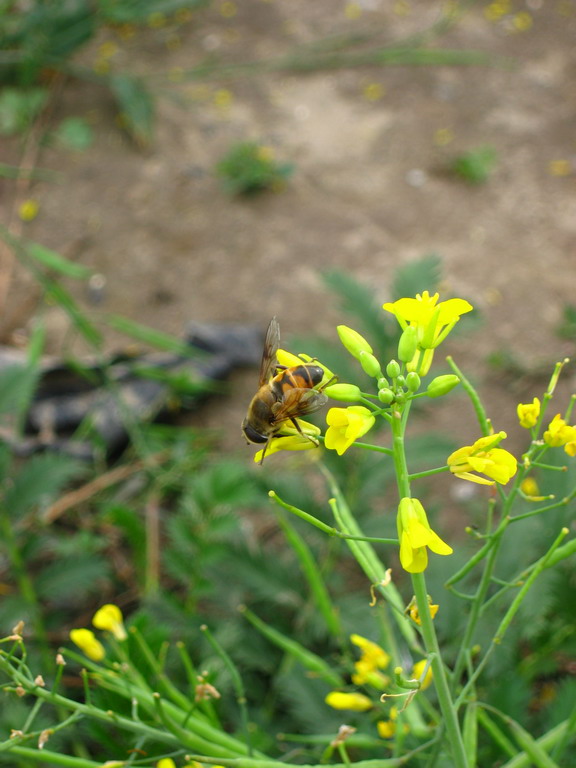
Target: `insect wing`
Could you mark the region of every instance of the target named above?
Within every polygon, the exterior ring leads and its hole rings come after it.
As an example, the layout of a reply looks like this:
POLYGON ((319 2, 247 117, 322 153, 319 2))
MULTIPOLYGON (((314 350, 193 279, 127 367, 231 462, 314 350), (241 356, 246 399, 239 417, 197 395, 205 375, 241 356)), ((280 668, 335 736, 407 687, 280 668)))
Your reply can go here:
POLYGON ((262 359, 259 376, 259 386, 266 384, 274 373, 277 363, 276 354, 279 347, 280 339, 280 333, 279 324, 276 317, 273 317, 268 327, 265 339, 262 359))
POLYGON ((328 398, 324 394, 315 390, 307 388, 291 388, 285 392, 283 399, 273 405, 272 409, 274 416, 275 422, 279 423, 285 420, 312 413, 316 411, 328 402, 328 398))

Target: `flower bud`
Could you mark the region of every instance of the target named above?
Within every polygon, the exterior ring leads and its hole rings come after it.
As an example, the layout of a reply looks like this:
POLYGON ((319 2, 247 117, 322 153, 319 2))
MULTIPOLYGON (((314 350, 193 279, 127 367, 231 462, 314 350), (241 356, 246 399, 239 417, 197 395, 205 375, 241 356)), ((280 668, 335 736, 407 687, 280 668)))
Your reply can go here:
POLYGON ((389 383, 387 379, 384 377, 382 377, 377 380, 377 386, 379 390, 382 389, 387 388, 389 387, 389 383))
POLYGON ((396 377, 395 384, 396 382, 396 387, 401 388, 405 386, 406 381, 405 376, 401 374, 396 377))
POLYGON ((387 388, 383 388, 379 390, 378 395, 379 400, 384 404, 387 405, 391 404, 394 400, 394 393, 391 389, 387 388))
POLYGON ((397 378, 400 373, 400 366, 397 361, 391 360, 388 364, 386 368, 386 374, 389 378, 393 379, 397 378))
POLYGON ((323 389, 324 394, 325 394, 332 399, 347 402, 356 402, 362 400, 362 394, 360 389, 357 385, 341 383, 342 384, 333 384, 323 389))
POLYGON ((442 375, 435 378, 431 381, 427 388, 427 396, 434 398, 442 396, 451 391, 461 380, 455 374, 448 374, 446 375, 442 375))
POLYGON ((358 358, 363 369, 369 376, 376 378, 382 377, 382 373, 380 364, 376 357, 372 354, 364 351, 361 351, 358 358))
POLYGON ((419 375, 415 372, 409 372, 406 377, 406 385, 409 391, 413 393, 417 392, 420 387, 421 381, 419 375))
POLYGON ((399 405, 403 405, 406 401, 406 393, 404 392, 399 392, 395 394, 395 402, 399 405))
POLYGON ((416 352, 418 340, 418 332, 416 327, 408 326, 403 332, 400 338, 398 346, 398 356, 401 361, 406 363, 412 360, 416 352))
POLYGON ((354 330, 344 325, 339 325, 337 328, 338 335, 342 343, 351 354, 358 359, 361 352, 366 352, 372 354, 372 348, 362 335, 354 330))

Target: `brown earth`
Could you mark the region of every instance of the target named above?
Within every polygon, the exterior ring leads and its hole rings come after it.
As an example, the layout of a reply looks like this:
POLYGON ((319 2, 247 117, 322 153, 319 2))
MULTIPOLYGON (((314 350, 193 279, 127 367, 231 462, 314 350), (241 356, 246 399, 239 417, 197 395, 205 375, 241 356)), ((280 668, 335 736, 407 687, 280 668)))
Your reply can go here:
MULTIPOLYGON (((140 30, 127 39, 117 30, 105 30, 79 60, 90 66, 103 59, 102 43, 113 42, 119 49, 110 59, 112 69, 145 75, 157 98, 156 137, 148 152, 139 151, 116 127, 110 95, 95 85, 65 81, 50 118, 51 123, 70 115, 84 116, 95 129, 95 143, 83 154, 49 146, 41 149, 36 165, 58 170, 57 181, 35 182, 25 194, 41 204, 37 218, 24 226, 24 235, 91 267, 106 279, 100 304, 91 304, 84 286, 69 286, 91 316, 114 311, 167 332, 180 333, 188 320, 265 325, 276 313, 286 334, 312 330, 328 336, 339 319, 319 273, 335 266, 370 284, 379 299, 388 300, 393 267, 434 251, 442 257, 445 277, 443 295, 465 296, 484 313, 484 324, 468 343, 458 339, 448 345, 462 367, 475 366, 498 347, 511 348, 529 369, 573 354, 573 344, 555 335, 564 305, 575 302, 576 272, 576 0, 510 2, 506 3, 473 3, 445 33, 431 40, 429 47, 485 52, 490 60, 483 66, 371 66, 299 73, 284 71, 193 81, 184 74, 210 55, 225 62, 268 61, 329 36, 364 35, 363 49, 389 44, 432 28, 446 3, 372 0, 348 4, 339 0, 243 0, 196 11, 188 22, 140 30), (250 139, 272 146, 278 158, 295 164, 295 172, 284 190, 245 201, 229 198, 214 175, 214 165, 234 142, 250 139), (485 145, 493 145, 499 158, 494 172, 486 184, 470 186, 445 171, 455 155, 485 145)), ((208 407, 197 419, 209 426, 230 425, 224 444, 242 450, 237 426, 254 385, 254 374, 237 375, 230 398, 208 407)), ((34 284, 16 271, 4 320, 4 330, 27 329, 34 284)), ((49 351, 82 350, 60 308, 39 307, 49 330, 49 351)), ((493 378, 486 385, 496 428, 514 429, 517 389, 509 395, 493 378)), ((460 431, 473 438, 477 432, 470 410, 460 431)), ((17 162, 19 149, 16 140, 5 144, 8 161, 17 162)), ((6 219, 14 205, 12 183, 4 196, 6 219)), ((109 348, 127 341, 107 331, 109 348)))

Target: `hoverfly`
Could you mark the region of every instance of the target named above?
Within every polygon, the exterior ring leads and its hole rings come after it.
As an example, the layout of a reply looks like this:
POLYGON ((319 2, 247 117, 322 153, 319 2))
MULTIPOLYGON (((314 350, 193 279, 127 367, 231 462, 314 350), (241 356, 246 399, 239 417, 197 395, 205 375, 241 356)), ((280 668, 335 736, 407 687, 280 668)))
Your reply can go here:
POLYGON ((304 434, 296 418, 311 413, 324 405, 328 399, 319 386, 325 373, 321 366, 310 363, 289 367, 279 365, 276 358, 280 340, 279 324, 275 316, 271 321, 267 330, 259 376, 259 388, 249 405, 247 414, 242 423, 242 431, 247 443, 266 443, 260 463, 262 463, 271 439, 277 435, 286 421, 290 421, 299 433, 318 446, 317 441, 309 435, 304 434))

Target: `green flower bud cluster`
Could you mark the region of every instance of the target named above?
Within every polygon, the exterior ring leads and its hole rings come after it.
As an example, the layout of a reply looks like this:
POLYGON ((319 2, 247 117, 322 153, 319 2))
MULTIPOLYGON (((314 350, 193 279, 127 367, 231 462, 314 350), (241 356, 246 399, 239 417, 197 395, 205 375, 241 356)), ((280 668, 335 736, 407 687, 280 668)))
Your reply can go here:
MULTIPOLYGON (((383 406, 402 405, 409 399, 416 396, 421 386, 421 376, 407 364, 413 361, 418 349, 418 330, 409 324, 403 331, 398 344, 398 360, 390 360, 386 366, 384 376, 380 363, 373 353, 371 345, 361 334, 349 327, 340 324, 337 329, 340 340, 349 353, 357 359, 365 373, 377 381, 378 397, 383 406)), ((333 399, 346 402, 361 402, 365 397, 359 387, 349 384, 335 384, 325 388, 324 393, 333 399)), ((429 384, 426 391, 417 396, 439 397, 447 393, 459 383, 458 377, 452 374, 437 377, 429 384)))

